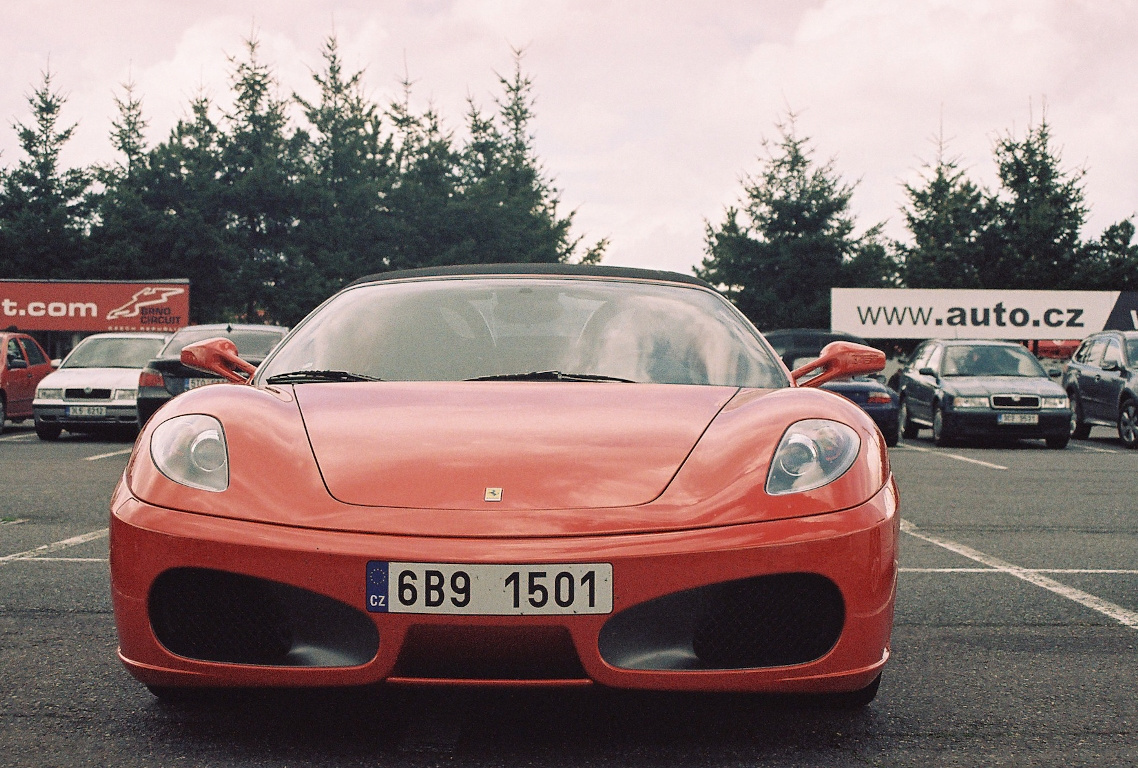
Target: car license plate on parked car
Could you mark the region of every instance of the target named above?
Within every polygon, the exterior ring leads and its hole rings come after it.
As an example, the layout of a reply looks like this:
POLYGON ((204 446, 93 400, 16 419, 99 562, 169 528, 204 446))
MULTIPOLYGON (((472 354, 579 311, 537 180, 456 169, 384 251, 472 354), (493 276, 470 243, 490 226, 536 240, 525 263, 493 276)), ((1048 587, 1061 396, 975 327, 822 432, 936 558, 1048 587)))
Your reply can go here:
POLYGON ((196 377, 192 378, 186 378, 184 381, 184 391, 186 391, 203 386, 220 383, 224 381, 223 379, 212 377, 196 377))
POLYGON ((1002 413, 998 415, 998 424, 1024 425, 1031 425, 1038 424, 1038 414, 1014 413, 1002 413))
POLYGON ((106 415, 106 406, 68 406, 66 409, 66 415, 69 417, 102 417, 106 415))
POLYGON ((612 566, 608 563, 576 564, 534 564, 520 565, 419 563, 372 561, 367 564, 367 609, 372 612, 503 615, 605 614, 612 612, 612 566))

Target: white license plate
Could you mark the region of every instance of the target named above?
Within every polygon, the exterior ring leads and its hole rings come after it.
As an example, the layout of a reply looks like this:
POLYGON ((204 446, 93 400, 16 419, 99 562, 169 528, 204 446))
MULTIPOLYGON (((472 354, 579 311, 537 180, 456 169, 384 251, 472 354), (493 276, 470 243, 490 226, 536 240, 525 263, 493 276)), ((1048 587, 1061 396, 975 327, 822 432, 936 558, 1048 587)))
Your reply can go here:
POLYGON ((1024 425, 1031 425, 1038 424, 1038 414, 1002 413, 998 415, 998 424, 1024 425))
POLYGON ((534 564, 518 565, 418 563, 372 561, 367 564, 367 607, 369 611, 426 614, 499 615, 609 614, 612 610, 612 565, 607 563, 575 564, 534 564))
POLYGON ((200 387, 213 384, 221 383, 225 380, 218 378, 211 378, 203 377, 201 378, 186 378, 184 381, 184 390, 186 391, 200 387))
POLYGON ((66 409, 66 415, 69 417, 101 417, 106 416, 106 406, 68 406, 66 409))

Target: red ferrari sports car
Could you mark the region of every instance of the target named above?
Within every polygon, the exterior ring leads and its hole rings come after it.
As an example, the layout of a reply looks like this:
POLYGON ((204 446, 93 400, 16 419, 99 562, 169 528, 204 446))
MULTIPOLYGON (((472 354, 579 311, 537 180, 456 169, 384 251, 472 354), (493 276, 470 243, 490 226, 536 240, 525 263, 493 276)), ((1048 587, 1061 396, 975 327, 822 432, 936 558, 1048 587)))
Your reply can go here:
POLYGON ((111 502, 111 578, 121 661, 159 696, 192 688, 390 684, 562 686, 597 684, 621 688, 816 693, 856 706, 874 698, 889 651, 897 571, 898 495, 882 435, 861 407, 815 386, 829 379, 880 370, 883 353, 848 341, 830 344, 819 359, 791 374, 748 320, 710 286, 690 276, 645 270, 558 265, 492 265, 388 273, 357 281, 316 308, 254 372, 226 339, 206 340, 183 350, 184 362, 231 379, 235 385, 199 388, 175 399, 145 426, 111 502), (820 369, 804 387, 794 380, 820 369))

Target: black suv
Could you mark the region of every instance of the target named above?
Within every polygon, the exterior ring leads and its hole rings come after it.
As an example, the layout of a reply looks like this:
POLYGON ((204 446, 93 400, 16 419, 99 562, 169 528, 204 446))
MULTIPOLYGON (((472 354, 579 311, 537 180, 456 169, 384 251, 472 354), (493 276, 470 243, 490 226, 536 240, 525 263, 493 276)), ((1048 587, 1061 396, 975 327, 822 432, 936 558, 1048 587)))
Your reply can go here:
POLYGON ((1075 414, 1072 436, 1078 439, 1085 439, 1094 425, 1115 427, 1123 444, 1132 450, 1138 447, 1138 331, 1104 331, 1087 337, 1073 355, 1063 374, 1063 384, 1070 398, 1075 414))

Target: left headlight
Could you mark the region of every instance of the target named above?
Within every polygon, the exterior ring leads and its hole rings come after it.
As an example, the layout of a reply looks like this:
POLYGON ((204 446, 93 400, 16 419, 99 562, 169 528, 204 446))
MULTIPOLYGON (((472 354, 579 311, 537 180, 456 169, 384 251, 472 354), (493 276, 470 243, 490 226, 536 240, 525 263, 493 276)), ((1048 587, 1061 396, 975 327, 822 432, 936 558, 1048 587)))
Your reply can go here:
POLYGON ((971 408, 988 408, 990 404, 988 396, 957 396, 952 399, 952 404, 954 408, 962 409, 971 408))
POLYGON ((150 453, 155 466, 167 477, 176 483, 197 489, 215 492, 227 490, 229 478, 227 446, 222 425, 216 418, 200 414, 190 414, 174 417, 157 426, 151 436, 150 453))
POLYGON ((1065 396, 1059 396, 1057 397, 1045 397, 1041 398, 1041 407, 1047 409, 1065 409, 1070 407, 1069 399, 1065 396))
POLYGON ((851 467, 860 450, 860 438, 852 428, 842 423, 823 419, 811 419, 797 422, 789 427, 779 443, 772 460, 766 483, 766 492, 771 495, 781 495, 806 491, 822 487, 837 479, 851 467))

